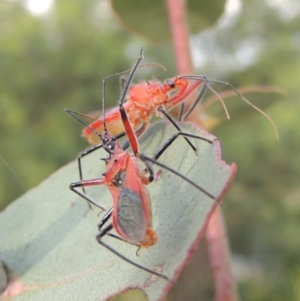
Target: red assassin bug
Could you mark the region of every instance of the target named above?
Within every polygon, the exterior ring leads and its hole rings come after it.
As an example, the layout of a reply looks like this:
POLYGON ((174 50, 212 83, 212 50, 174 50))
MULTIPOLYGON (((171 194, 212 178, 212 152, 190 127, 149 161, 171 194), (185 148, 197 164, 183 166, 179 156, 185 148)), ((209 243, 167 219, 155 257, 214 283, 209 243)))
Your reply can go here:
MULTIPOLYGON (((132 148, 134 150, 138 150, 138 145, 137 140, 133 143, 134 139, 129 137, 135 136, 139 137, 146 129, 149 124, 148 122, 143 123, 141 127, 137 129, 135 133, 134 133, 133 129, 136 129, 138 123, 132 124, 131 119, 126 117, 130 123, 130 128, 123 122, 124 114, 129 115, 127 111, 127 103, 124 103, 128 93, 128 90, 132 89, 131 83, 137 68, 142 66, 139 65, 143 59, 143 49, 142 47, 140 56, 127 79, 123 88, 119 103, 119 108, 112 109, 118 113, 119 118, 120 117, 118 122, 121 123, 122 132, 119 127, 115 127, 115 123, 111 123, 112 118, 111 111, 104 114, 105 86, 108 79, 124 74, 124 72, 116 73, 118 74, 111 75, 103 79, 103 92, 102 97, 103 113, 101 121, 101 128, 96 128, 96 124, 99 120, 94 122, 85 129, 91 133, 90 137, 98 137, 97 140, 98 143, 101 139, 98 133, 103 133, 106 131, 113 135, 118 139, 126 135, 127 135, 134 145, 132 148), (104 123, 106 128, 104 130, 104 123), (109 119, 109 122, 106 120, 109 119), (108 118, 105 116, 109 116, 108 118)), ((101 143, 89 148, 78 155, 77 161, 78 159, 78 165, 80 180, 83 180, 82 171, 81 160, 82 158, 98 149, 103 147, 102 141, 101 143)), ((174 126, 178 131, 181 131, 180 127, 172 117, 168 113, 163 106, 157 106, 156 109, 157 112, 163 114, 174 126)), ((184 138, 194 151, 196 154, 197 150, 187 137, 188 136, 183 136, 184 138)), ((128 142, 124 147, 125 149, 130 146, 128 142)), ((83 192, 85 192, 84 186, 82 186, 83 192)), ((200 85, 197 81, 195 86, 200 85)), ((76 115, 82 115, 77 113, 76 113, 76 115)))
MULTIPOLYGON (((124 106, 130 122, 135 130, 142 125, 143 130, 139 133, 141 134, 148 127, 150 118, 154 112, 158 113, 158 107, 165 106, 168 102, 173 103, 173 99, 176 100, 183 101, 185 97, 187 97, 191 91, 201 84, 201 82, 195 82, 192 88, 188 89, 184 94, 188 84, 187 80, 178 78, 175 81, 171 80, 162 85, 159 81, 143 82, 136 85, 132 85, 129 89, 128 101, 124 103, 124 106), (177 90, 180 88, 180 92, 175 96, 170 98, 168 93, 177 90)), ((108 131, 115 135, 119 135, 125 131, 119 109, 116 107, 106 113, 105 121, 108 131)), ((104 130, 104 118, 100 117, 99 119, 91 123, 90 126, 84 129, 83 135, 91 144, 95 144, 99 143, 99 137, 94 134, 93 129, 102 134, 104 130)), ((160 112, 164 115, 165 110, 160 112)), ((116 74, 113 76, 117 76, 120 74, 116 74)))
MULTIPOLYGON (((230 118, 228 112, 222 99, 219 95, 209 84, 214 83, 226 86, 230 88, 244 101, 262 114, 269 120, 273 127, 277 138, 278 138, 278 132, 276 126, 270 117, 264 112, 254 105, 243 96, 230 84, 225 82, 207 79, 205 76, 193 75, 177 76, 162 83, 156 80, 142 82, 131 86, 128 93, 127 100, 124 104, 125 109, 132 127, 136 129, 143 124, 142 129, 139 133, 140 135, 146 129, 153 114, 164 115, 167 110, 170 110, 176 106, 183 103, 186 98, 198 87, 203 84, 203 86, 197 98, 184 116, 185 121, 192 111, 199 102, 208 88, 217 95, 223 106, 228 119, 230 118), (157 109, 163 105, 166 110, 160 110, 157 109), (193 80, 193 83, 189 83, 188 80, 193 80)), ((116 136, 125 131, 119 109, 116 107, 106 113, 105 120, 106 125, 109 132, 116 136)), ((93 129, 100 133, 103 133, 104 118, 102 117, 90 124, 90 126, 84 129, 83 136, 93 145, 99 143, 99 137, 93 133, 93 129)), ((110 77, 119 75, 117 74, 110 77)))
MULTIPOLYGON (((123 98, 124 99, 134 73, 142 57, 142 52, 131 72, 121 97, 119 108, 122 119, 130 145, 133 151, 134 155, 132 155, 123 149, 128 147, 126 145, 122 149, 115 136, 111 135, 107 130, 104 122, 104 134, 102 135, 93 130, 99 136, 103 143, 103 148, 109 154, 108 158, 104 159, 106 164, 106 171, 101 178, 87 180, 83 180, 70 184, 70 189, 85 199, 89 202, 102 209, 104 208, 85 194, 75 189, 81 187, 106 184, 113 198, 114 205, 102 219, 98 225, 99 233, 96 237, 98 243, 129 263, 143 270, 156 275, 169 281, 172 281, 168 277, 140 265, 130 260, 102 241, 105 234, 140 247, 149 247, 155 244, 157 240, 157 235, 155 231, 152 227, 150 197, 145 186, 153 181, 155 175, 151 164, 155 164, 175 174, 193 186, 207 195, 211 199, 216 200, 214 196, 206 191, 197 184, 171 168, 156 161, 172 143, 180 136, 194 138, 203 140, 209 143, 213 143, 214 141, 195 135, 179 131, 167 140, 155 153, 152 158, 139 153, 139 145, 134 131, 127 117, 126 111, 122 105, 123 98), (145 168, 141 168, 136 160, 139 159, 145 164, 145 168), (112 223, 107 226, 103 230, 102 228, 112 216, 112 223), (114 228, 118 236, 108 232, 114 228)), ((76 116, 76 113, 70 110, 65 110, 82 123, 86 124, 76 116)), ((104 110, 104 98, 103 100, 103 112, 104 110)))

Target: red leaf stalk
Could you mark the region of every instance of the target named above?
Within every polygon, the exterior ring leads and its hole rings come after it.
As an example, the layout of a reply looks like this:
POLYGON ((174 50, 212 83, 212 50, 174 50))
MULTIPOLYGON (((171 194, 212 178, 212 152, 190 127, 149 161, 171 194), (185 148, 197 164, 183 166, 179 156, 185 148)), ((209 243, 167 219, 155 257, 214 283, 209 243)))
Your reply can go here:
MULTIPOLYGON (((215 297, 215 301, 235 301, 239 300, 236 286, 232 272, 230 262, 230 253, 226 230, 220 209, 217 209, 211 218, 206 233, 206 237, 208 245, 208 250, 212 268, 216 290, 215 297)), ((190 74, 194 73, 194 69, 192 65, 190 48, 188 24, 186 14, 186 0, 166 0, 170 24, 176 59, 178 74, 190 74)))
POLYGON ((188 25, 186 15, 186 5, 185 0, 167 0, 167 6, 169 14, 170 25, 172 34, 172 38, 174 45, 177 66, 178 74, 190 74, 194 73, 190 54, 189 33, 188 25))
POLYGON ((229 248, 225 224, 220 208, 217 208, 212 215, 209 222, 206 233, 206 237, 208 249, 208 251, 210 258, 215 285, 216 290, 215 295, 215 301, 235 301, 239 300, 235 280, 232 272, 230 258, 230 248, 229 248))

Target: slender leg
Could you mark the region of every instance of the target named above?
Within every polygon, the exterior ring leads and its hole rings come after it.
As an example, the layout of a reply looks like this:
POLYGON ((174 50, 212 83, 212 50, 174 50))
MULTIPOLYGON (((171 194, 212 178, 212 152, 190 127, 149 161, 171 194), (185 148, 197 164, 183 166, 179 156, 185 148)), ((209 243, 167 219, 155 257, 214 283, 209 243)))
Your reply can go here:
POLYGON ((122 75, 120 79, 121 79, 121 91, 123 91, 125 87, 126 83, 128 80, 128 75, 122 75))
POLYGON ((253 104, 240 93, 234 86, 229 83, 215 80, 208 79, 204 76, 192 75, 184 75, 186 76, 181 76, 186 79, 190 79, 198 81, 202 81, 206 83, 207 87, 218 97, 221 102, 226 114, 228 119, 230 119, 229 116, 228 112, 224 103, 224 102, 220 96, 209 84, 210 83, 214 83, 229 87, 231 89, 245 102, 259 112, 268 119, 272 126, 274 130, 277 139, 279 139, 279 136, 277 128, 274 122, 269 115, 264 112, 256 106, 253 104))
MULTIPOLYGON (((82 152, 81 152, 77 158, 79 173, 80 181, 84 180, 83 179, 82 168, 81 160, 86 156, 103 147, 103 143, 101 143, 95 146, 91 146, 93 147, 88 148, 82 152)), ((114 138, 119 139, 125 136, 125 134, 124 132, 119 134, 114 138)), ((85 189, 83 185, 82 188, 82 189, 85 194, 85 189)))
MULTIPOLYGON (((125 80, 121 79, 122 92, 119 101, 118 100, 119 105, 123 104, 126 97, 126 95, 131 84, 132 80, 137 68, 139 67, 140 63, 143 59, 144 58, 143 53, 143 48, 141 48, 140 55, 137 60, 133 68, 128 70, 111 75, 104 78, 102 82, 102 88, 103 86, 102 95, 102 102, 103 114, 104 112, 105 95, 106 87, 106 81, 114 77, 120 76, 129 71, 130 71, 130 73, 126 78, 125 80)), ((103 116, 105 116, 104 113, 103 116)))
POLYGON ((153 156, 153 159, 156 160, 160 157, 173 142, 180 136, 188 137, 197 139, 205 141, 211 144, 215 141, 220 139, 218 139, 210 140, 206 138, 196 135, 188 133, 182 132, 181 131, 174 134, 161 146, 159 148, 155 153, 153 156))
POLYGON ((119 106, 122 106, 124 102, 128 91, 132 81, 134 75, 137 69, 141 62, 144 58, 143 51, 143 47, 140 52, 140 55, 137 60, 135 64, 131 70, 131 71, 125 84, 119 100, 119 106))
MULTIPOLYGON (((174 126, 179 132, 182 132, 181 128, 179 126, 176 122, 168 112, 166 112, 165 108, 163 106, 159 106, 157 110, 163 114, 174 126)), ((184 138, 191 147, 196 154, 197 154, 197 150, 196 148, 188 138, 184 137, 184 138)))
POLYGON ((183 115, 183 119, 186 120, 192 112, 198 103, 202 100, 203 96, 205 93, 207 89, 207 84, 204 80, 203 84, 204 83, 202 88, 201 88, 200 92, 197 97, 193 104, 189 109, 187 113, 185 113, 184 117, 183 115))
MULTIPOLYGON (((102 241, 102 237, 110 233, 107 233, 113 229, 113 225, 111 224, 110 224, 97 235, 96 238, 99 244, 101 245, 107 249, 120 258, 132 265, 151 274, 153 274, 170 282, 174 283, 172 280, 165 275, 159 273, 147 268, 140 265, 134 262, 127 258, 123 255, 118 252, 114 249, 102 241)), ((118 239, 120 239, 119 236, 118 239)))
POLYGON ((89 202, 89 203, 94 205, 104 211, 107 209, 105 207, 100 205, 84 193, 75 189, 78 187, 89 186, 101 185, 104 184, 104 178, 99 178, 101 179, 85 180, 73 183, 70 184, 69 189, 73 191, 75 193, 89 202))
POLYGON ((183 102, 182 104, 181 102, 180 109, 177 120, 179 122, 181 122, 184 112, 185 107, 185 103, 183 102))
POLYGON ((101 227, 102 228, 104 224, 106 224, 109 219, 111 218, 113 211, 113 207, 111 207, 108 211, 102 218, 100 222, 99 222, 97 226, 99 231, 101 231, 101 227))
POLYGON ((97 235, 102 237, 105 235, 107 235, 114 238, 119 240, 130 244, 135 246, 140 247, 140 245, 133 243, 122 238, 117 235, 107 232, 111 230, 112 230, 111 225, 110 225, 102 230, 102 228, 107 222, 111 217, 113 212, 113 208, 114 207, 110 208, 108 212, 103 216, 101 220, 98 224, 98 229, 100 233, 97 235))
POLYGON ((165 165, 154 159, 150 157, 144 156, 146 155, 141 154, 140 157, 141 160, 145 162, 148 161, 155 165, 157 165, 171 172, 184 180, 196 188, 201 191, 206 195, 211 198, 211 199, 216 200, 216 197, 215 197, 197 184, 186 177, 175 170, 165 165))
POLYGON ((216 198, 197 184, 178 172, 171 168, 157 161, 161 155, 165 152, 176 139, 180 136, 188 137, 197 139, 205 141, 211 144, 215 141, 220 139, 218 139, 210 140, 206 138, 196 135, 188 133, 182 132, 177 132, 170 137, 155 153, 152 157, 152 158, 146 156, 142 154, 140 155, 140 159, 144 162, 149 170, 153 167, 150 165, 155 164, 175 174, 183 179, 195 187, 214 200, 216 200, 216 198), (152 163, 151 164, 149 164, 150 161, 152 163))
POLYGON ((124 105, 120 105, 120 112, 122 120, 125 130, 127 136, 131 147, 133 152, 135 156, 138 156, 139 152, 139 145, 137 137, 128 118, 127 114, 123 106, 124 105))
MULTIPOLYGON (((136 137, 140 137, 144 132, 148 126, 149 124, 150 123, 146 122, 135 132, 136 137)), ((128 140, 127 140, 122 147, 123 150, 126 150, 130 145, 130 141, 128 140)), ((124 134, 125 136, 125 133, 124 134)))
POLYGON ((127 114, 123 105, 128 91, 134 75, 140 63, 143 59, 144 58, 143 53, 143 48, 142 48, 139 56, 133 68, 132 68, 120 97, 119 103, 119 107, 120 113, 125 130, 127 136, 131 147, 136 157, 139 153, 139 146, 138 142, 137 137, 129 120, 127 114))

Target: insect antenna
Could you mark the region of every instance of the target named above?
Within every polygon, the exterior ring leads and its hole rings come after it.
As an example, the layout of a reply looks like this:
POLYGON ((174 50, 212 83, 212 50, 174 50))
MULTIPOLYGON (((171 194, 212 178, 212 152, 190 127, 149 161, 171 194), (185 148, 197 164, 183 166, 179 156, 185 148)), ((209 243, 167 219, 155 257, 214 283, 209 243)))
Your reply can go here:
POLYGON ((87 127, 97 135, 99 136, 102 141, 103 139, 103 138, 101 134, 91 127, 85 122, 77 116, 82 116, 83 114, 77 112, 66 108, 65 107, 64 111, 71 115, 74 118, 82 124, 87 127))
MULTIPOLYGON (((230 117, 227 109, 223 100, 217 92, 208 84, 213 83, 214 83, 229 87, 230 88, 245 102, 259 112, 268 119, 268 120, 271 124, 275 133, 276 138, 279 139, 279 136, 277 128, 274 122, 269 115, 253 104, 240 93, 232 84, 225 82, 214 80, 207 79, 205 76, 191 75, 185 75, 181 77, 184 78, 194 80, 199 80, 203 81, 206 87, 202 89, 206 89, 208 88, 218 97, 225 111, 227 118, 230 119, 230 117)), ((196 100, 196 101, 200 102, 200 98, 199 95, 196 100)), ((189 115, 191 110, 190 109, 187 115, 189 115)), ((202 91, 200 91, 200 95, 201 94, 202 91)), ((194 108, 194 104, 192 107, 194 108)), ((203 93, 201 96, 202 97, 203 93)))

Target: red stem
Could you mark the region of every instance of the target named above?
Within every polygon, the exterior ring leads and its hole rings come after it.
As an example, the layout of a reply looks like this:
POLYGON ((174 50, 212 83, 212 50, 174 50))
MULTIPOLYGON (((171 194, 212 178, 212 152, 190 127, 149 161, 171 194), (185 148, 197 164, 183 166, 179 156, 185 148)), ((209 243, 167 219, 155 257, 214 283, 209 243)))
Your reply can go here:
POLYGON ((216 292, 215 293, 215 301, 235 301, 239 300, 238 294, 234 277, 232 272, 230 258, 230 249, 228 243, 227 235, 223 217, 220 208, 217 208, 210 218, 209 224, 207 228, 206 235, 209 256, 210 258, 215 285, 216 292))
MULTIPOLYGON (((225 225, 224 224, 221 212, 218 208, 211 218, 206 233, 206 237, 208 245, 208 250, 212 268, 216 291, 215 296, 215 301, 236 301, 239 299, 230 263, 230 253, 225 225)), ((194 73, 191 59, 189 37, 188 24, 186 16, 186 4, 185 0, 166 0, 169 17, 170 25, 176 58, 178 74, 189 74, 194 73)))
POLYGON ((177 65, 177 69, 179 74, 190 74, 194 73, 190 53, 189 34, 188 25, 186 15, 186 5, 185 0, 167 0, 167 7, 169 14, 170 25, 172 34, 172 38, 174 45, 177 65))

